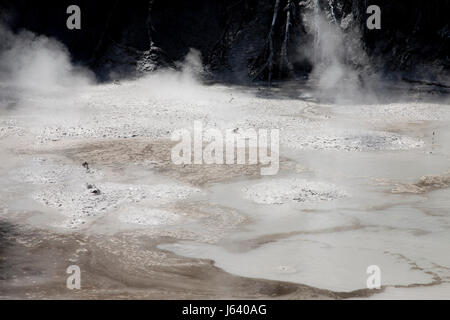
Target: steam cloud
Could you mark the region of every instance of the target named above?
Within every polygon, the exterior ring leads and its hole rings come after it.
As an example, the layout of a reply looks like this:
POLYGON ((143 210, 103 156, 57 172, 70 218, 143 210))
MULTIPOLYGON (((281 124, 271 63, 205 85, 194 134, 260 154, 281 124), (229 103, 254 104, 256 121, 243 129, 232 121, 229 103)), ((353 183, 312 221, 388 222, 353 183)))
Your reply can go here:
MULTIPOLYGON (((96 84, 94 73, 87 69, 73 64, 69 52, 65 46, 54 39, 25 30, 17 33, 0 24, 0 97, 20 101, 30 94, 43 94, 56 93, 66 90, 83 90, 96 84)), ((223 93, 215 92, 201 83, 200 78, 205 72, 202 64, 200 52, 192 48, 183 61, 176 64, 178 70, 168 69, 162 69, 137 80, 131 80, 150 97, 165 97, 183 99, 187 101, 200 99, 207 101, 211 98, 216 98, 219 93, 229 100, 229 96, 223 93)))
POLYGON ((94 76, 92 72, 83 68, 75 66, 71 63, 70 55, 67 49, 59 42, 53 39, 43 36, 37 35, 29 31, 22 31, 16 34, 5 27, 0 25, 0 67, 0 82, 5 82, 11 85, 23 88, 48 91, 63 88, 70 88, 84 86, 94 83, 94 76))
POLYGON ((377 85, 377 78, 371 71, 366 54, 361 45, 360 36, 359 32, 350 27, 352 16, 347 17, 343 22, 345 26, 340 26, 337 21, 328 19, 317 7, 313 12, 306 13, 304 17, 309 31, 313 36, 313 43, 309 43, 308 48, 300 53, 307 57, 314 67, 309 79, 317 89, 319 97, 326 100, 331 100, 338 103, 343 102, 367 100, 376 100, 375 91, 374 89, 377 85))

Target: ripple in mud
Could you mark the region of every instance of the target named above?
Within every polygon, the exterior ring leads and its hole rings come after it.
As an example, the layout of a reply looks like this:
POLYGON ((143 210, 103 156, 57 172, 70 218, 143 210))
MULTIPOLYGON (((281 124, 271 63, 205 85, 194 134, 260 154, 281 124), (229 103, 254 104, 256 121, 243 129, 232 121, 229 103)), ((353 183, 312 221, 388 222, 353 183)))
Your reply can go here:
POLYGON ((132 210, 128 210, 119 215, 119 220, 125 223, 138 225, 149 226, 153 226, 170 225, 175 223, 180 220, 180 216, 177 215, 168 211, 158 209, 148 208, 133 208, 132 210))
POLYGON ((149 185, 133 185, 110 183, 98 184, 94 190, 79 186, 67 186, 51 187, 43 191, 37 192, 32 196, 35 200, 51 208, 57 209, 66 216, 71 219, 59 227, 76 228, 86 223, 88 218, 102 215, 108 211, 130 203, 140 203, 154 206, 155 205, 163 204, 185 199, 201 190, 186 186, 173 184, 149 185))
POLYGON ((6 138, 12 136, 23 136, 25 131, 24 130, 24 129, 18 126, 17 127, 17 122, 13 120, 0 120, 0 139, 6 138))
POLYGON ((29 164, 28 166, 12 171, 10 174, 13 179, 32 184, 54 184, 63 183, 70 180, 80 179, 82 178, 97 179, 103 177, 103 172, 96 169, 92 169, 87 170, 81 166, 77 166, 66 164, 61 164, 55 163, 50 160, 43 158, 34 158, 29 164))
MULTIPOLYGON (((105 142, 97 142, 85 144, 67 149, 63 149, 61 152, 66 154, 72 159, 77 162, 86 161, 90 163, 94 163, 98 166, 109 166, 122 167, 131 164, 142 165, 147 168, 158 172, 170 177, 193 185, 200 186, 208 183, 228 180, 234 177, 251 176, 260 176, 261 165, 222 165, 218 164, 206 165, 177 165, 172 162, 171 157, 171 150, 175 143, 168 140, 158 140, 154 141, 129 139, 128 141, 120 141, 116 140, 105 142)), ((280 166, 285 165, 286 160, 282 158, 280 166)))
POLYGON ((302 136, 295 132, 284 132, 282 137, 286 145, 291 148, 298 150, 327 150, 350 151, 370 151, 405 150, 423 147, 424 142, 420 140, 387 132, 374 132, 369 131, 358 133, 354 132, 338 133, 334 134, 330 133, 325 133, 318 135, 312 135, 302 136))
POLYGON ((362 105, 357 108, 353 106, 343 106, 335 107, 334 111, 347 117, 357 117, 363 119, 370 119, 373 121, 392 122, 397 121, 438 121, 450 119, 450 112, 445 104, 415 102, 413 103, 400 103, 382 104, 362 105))
POLYGON ((107 215, 97 226, 101 225, 102 227, 95 229, 101 233, 104 230, 116 232, 133 230, 133 232, 139 232, 153 238, 157 238, 162 237, 181 240, 197 241, 204 243, 216 243, 227 235, 233 230, 246 221, 245 217, 234 210, 227 208, 215 205, 202 201, 189 201, 181 203, 150 207, 148 205, 142 206, 135 205, 123 207, 107 215))
POLYGON ((99 139, 115 139, 139 137, 154 138, 156 137, 167 136, 168 130, 164 128, 156 128, 152 126, 151 130, 146 126, 139 126, 135 124, 134 125, 128 124, 130 125, 114 126, 107 126, 85 127, 81 126, 75 127, 49 126, 42 129, 36 134, 36 138, 39 142, 44 143, 51 141, 58 141, 64 138, 79 139, 92 139, 90 138, 99 139))
POLYGON ((329 201, 339 199, 345 197, 346 193, 338 189, 335 185, 321 182, 315 182, 299 179, 278 179, 267 182, 260 183, 252 186, 243 188, 244 196, 248 199, 260 204, 283 204, 291 202, 306 202, 329 201))
POLYGON ((418 182, 410 184, 398 184, 393 190, 392 188, 392 193, 406 193, 421 194, 440 189, 445 189, 450 187, 450 171, 441 175, 431 176, 424 176, 420 178, 418 182))

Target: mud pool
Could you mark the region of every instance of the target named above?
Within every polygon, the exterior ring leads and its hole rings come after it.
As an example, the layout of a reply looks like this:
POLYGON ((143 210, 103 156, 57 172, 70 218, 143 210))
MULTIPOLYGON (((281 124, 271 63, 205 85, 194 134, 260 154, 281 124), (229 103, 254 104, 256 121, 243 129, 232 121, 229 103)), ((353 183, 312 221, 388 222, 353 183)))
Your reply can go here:
POLYGON ((264 89, 178 83, 176 93, 170 85, 156 86, 155 79, 77 88, 69 92, 65 89, 42 92, 1 84, 0 118, 0 218, 3 223, 0 297, 20 297, 175 298, 199 298, 209 296, 221 298, 367 298, 426 297, 450 298, 450 107, 448 102, 417 91, 412 99, 378 99, 383 102, 333 104, 320 101, 308 87, 264 89), (170 162, 171 133, 175 130, 192 127, 194 121, 202 121, 205 127, 222 129, 264 128, 280 130, 280 172, 275 176, 261 176, 257 165, 201 165, 177 166, 170 162), (65 288, 65 267, 77 263, 85 271, 84 290, 74 294, 65 288), (366 268, 377 264, 381 270, 383 290, 366 291, 366 268))

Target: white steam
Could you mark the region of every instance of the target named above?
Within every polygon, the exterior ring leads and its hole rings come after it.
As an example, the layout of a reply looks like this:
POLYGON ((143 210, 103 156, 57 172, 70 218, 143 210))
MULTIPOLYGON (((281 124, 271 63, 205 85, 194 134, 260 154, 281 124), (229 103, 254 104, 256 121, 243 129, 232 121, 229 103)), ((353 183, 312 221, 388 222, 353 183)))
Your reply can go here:
MULTIPOLYGON (((22 31, 16 34, 0 23, 0 99, 12 99, 21 103, 19 105, 30 105, 29 101, 22 103, 26 98, 38 94, 47 96, 69 91, 78 93, 87 92, 95 83, 95 75, 90 70, 73 64, 69 52, 65 46, 54 39, 28 31, 22 31)), ((199 51, 191 49, 183 61, 176 63, 178 70, 164 69, 151 73, 137 80, 122 81, 122 83, 134 83, 135 94, 140 96, 144 95, 150 98, 179 99, 186 101, 207 101, 217 99, 219 94, 223 101, 231 99, 229 94, 214 90, 202 83, 201 78, 205 73, 202 63, 201 55, 199 51)))
POLYGON ((302 50, 301 54, 307 57, 313 66, 313 70, 310 76, 310 79, 318 90, 318 94, 322 98, 339 102, 373 99, 372 88, 376 81, 370 73, 370 68, 367 56, 361 45, 360 36, 359 32, 350 28, 352 18, 351 14, 344 18, 340 26, 335 18, 331 19, 325 13, 320 10, 316 0, 314 10, 310 10, 304 17, 307 26, 314 39, 313 43, 309 44, 309 50, 302 50))
POLYGON ((207 73, 203 66, 200 51, 191 48, 184 60, 177 63, 178 70, 168 69, 162 69, 156 72, 150 74, 137 81, 140 86, 144 86, 149 95, 156 98, 175 99, 190 102, 203 103, 207 104, 213 101, 230 101, 230 94, 223 92, 223 90, 208 86, 202 83, 202 77, 207 73))
POLYGON ((89 85, 93 83, 94 76, 90 71, 73 65, 68 50, 59 42, 53 39, 43 36, 37 35, 29 31, 23 31, 16 34, 4 27, 0 26, 0 36, 1 40, 0 51, 0 81, 18 87, 39 90, 50 91, 62 88, 71 88, 89 85))

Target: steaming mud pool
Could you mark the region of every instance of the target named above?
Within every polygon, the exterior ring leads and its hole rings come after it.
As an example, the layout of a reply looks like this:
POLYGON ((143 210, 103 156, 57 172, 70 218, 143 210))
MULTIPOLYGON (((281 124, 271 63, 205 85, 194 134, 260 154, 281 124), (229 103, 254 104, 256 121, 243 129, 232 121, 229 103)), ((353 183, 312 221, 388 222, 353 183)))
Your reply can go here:
POLYGON ((165 89, 150 79, 45 92, 13 87, 5 83, 0 85, 0 178, 0 298, 191 298, 271 298, 293 299, 390 298, 450 298, 450 105, 413 91, 408 98, 376 103, 322 103, 308 87, 263 89, 177 83, 165 89), (178 129, 192 129, 194 121, 202 121, 205 128, 232 129, 280 129, 280 170, 276 176, 261 176, 257 165, 176 165, 171 162, 171 133, 178 129), (75 264, 81 268, 81 290, 66 289, 66 268, 75 264), (381 271, 381 290, 367 290, 367 267, 377 265, 381 271))

